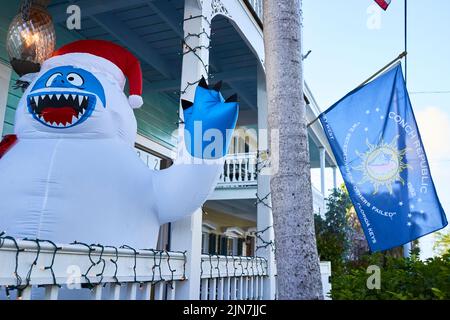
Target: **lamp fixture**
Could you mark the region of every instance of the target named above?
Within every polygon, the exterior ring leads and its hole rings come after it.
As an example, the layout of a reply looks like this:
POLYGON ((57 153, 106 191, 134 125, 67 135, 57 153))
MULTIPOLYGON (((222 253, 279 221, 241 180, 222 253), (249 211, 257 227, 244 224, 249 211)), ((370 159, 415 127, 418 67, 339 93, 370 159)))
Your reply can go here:
POLYGON ((6 44, 11 65, 15 72, 21 76, 39 71, 42 63, 51 56, 55 48, 56 38, 52 18, 46 8, 51 0, 23 0, 19 12, 14 18, 9 27, 6 44))

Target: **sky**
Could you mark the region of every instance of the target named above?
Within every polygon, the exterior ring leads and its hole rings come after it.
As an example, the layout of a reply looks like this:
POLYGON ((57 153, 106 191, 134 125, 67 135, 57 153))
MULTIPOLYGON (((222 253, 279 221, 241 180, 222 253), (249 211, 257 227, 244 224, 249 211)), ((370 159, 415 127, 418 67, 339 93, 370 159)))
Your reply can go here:
MULTIPOLYGON (((392 0, 387 12, 381 10, 373 0, 303 0, 303 51, 313 50, 304 63, 305 78, 322 110, 326 109, 404 51, 404 0, 392 0)), ((441 203, 450 219, 450 36, 450 0, 408 0, 408 53, 407 86, 429 161, 431 171, 441 203), (417 92, 438 92, 447 91, 449 93, 419 93, 417 92)), ((432 255, 433 234, 422 239, 423 257, 432 255)), ((327 187, 332 188, 332 178, 328 171, 327 180, 327 187)), ((312 178, 317 180, 317 171, 312 178)))

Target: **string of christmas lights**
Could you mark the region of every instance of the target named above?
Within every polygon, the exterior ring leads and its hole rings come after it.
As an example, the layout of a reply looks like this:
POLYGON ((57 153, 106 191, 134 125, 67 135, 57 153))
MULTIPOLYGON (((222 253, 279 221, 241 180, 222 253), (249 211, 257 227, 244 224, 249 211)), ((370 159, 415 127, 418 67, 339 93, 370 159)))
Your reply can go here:
MULTIPOLYGON (((211 35, 210 37, 204 28, 201 32, 197 33, 188 33, 182 40, 183 51, 181 55, 193 54, 200 62, 204 70, 206 80, 208 81, 210 80, 209 69, 209 64, 205 62, 197 52, 198 50, 202 50, 204 49, 208 50, 212 48, 210 45, 211 35), (202 36, 206 36, 208 40, 208 45, 191 46, 188 44, 188 40, 193 37, 200 39, 202 36)), ((198 80, 191 82, 188 81, 185 87, 180 91, 180 96, 186 93, 190 87, 197 85, 202 79, 198 79, 198 80)), ((191 20, 200 18, 205 20, 210 27, 211 24, 207 17, 203 15, 197 15, 195 16, 191 16, 188 18, 184 19, 184 22, 191 20)))
MULTIPOLYGON (((57 282, 54 269, 55 262, 57 258, 57 252, 63 249, 55 244, 55 243, 49 240, 33 239, 24 238, 20 240, 33 242, 36 246, 36 252, 24 280, 19 273, 19 254, 25 251, 25 248, 20 248, 18 240, 1 232, 0 235, 0 249, 4 246, 5 241, 9 240, 13 243, 15 251, 14 275, 16 279, 14 286, 5 286, 6 296, 10 300, 12 290, 17 290, 17 298, 21 298, 23 291, 31 285, 32 281, 32 274, 34 269, 37 265, 39 258, 42 253, 42 243, 49 243, 53 249, 50 264, 42 268, 51 272, 53 285, 61 287, 57 282)), ((110 248, 114 250, 114 257, 108 260, 114 265, 114 273, 112 277, 117 285, 122 284, 117 277, 119 258, 118 248, 114 246, 106 246, 99 244, 89 244, 77 241, 74 241, 68 245, 76 245, 85 247, 87 254, 90 263, 81 275, 85 279, 85 283, 82 284, 82 288, 86 288, 92 291, 96 286, 101 285, 106 286, 108 282, 103 282, 107 261, 104 257, 105 248, 110 248), (95 282, 89 274, 91 270, 100 265, 100 271, 95 274, 95 282), (94 258, 93 253, 99 254, 94 258)), ((166 250, 142 249, 142 251, 151 251, 153 255, 152 277, 150 281, 140 281, 140 288, 145 283, 150 283, 154 285, 164 280, 173 290, 173 284, 175 280, 175 274, 177 271, 171 263, 172 253, 183 254, 183 274, 180 281, 186 280, 186 264, 187 260, 186 251, 176 251, 170 252, 166 250), (162 265, 163 256, 167 257, 166 261, 170 274, 170 279, 163 278, 162 265), (155 280, 158 275, 159 280, 155 280)), ((134 282, 138 282, 136 270, 137 262, 138 250, 128 245, 124 245, 119 248, 133 251, 134 264, 133 267, 134 282)))
POLYGON ((252 256, 223 256, 216 254, 208 254, 207 258, 202 260, 200 267, 201 275, 202 279, 205 274, 203 263, 209 263, 209 268, 208 279, 219 279, 226 278, 230 277, 229 268, 232 267, 233 272, 232 277, 242 277, 255 275, 260 276, 264 275, 264 270, 268 271, 267 270, 267 259, 260 257, 252 256), (221 261, 225 260, 225 264, 226 276, 224 277, 221 273, 220 265, 221 261), (214 270, 217 270, 217 276, 214 276, 214 270), (232 265, 230 262, 230 257, 231 257, 232 265))
POLYGON ((275 251, 275 244, 273 240, 267 241, 262 237, 262 233, 263 234, 269 230, 273 226, 269 226, 264 229, 259 231, 255 231, 254 235, 259 241, 262 244, 255 247, 255 255, 259 250, 264 249, 270 247, 272 251, 275 251))
MULTIPOLYGON (((270 168, 271 164, 269 154, 269 150, 258 150, 257 154, 256 169, 256 176, 258 177, 262 171, 262 170, 266 168, 270 168)), ((266 207, 270 209, 272 209, 268 202, 271 193, 270 191, 267 195, 262 198, 261 199, 257 193, 256 195, 256 199, 255 206, 256 206, 261 203, 266 207)))

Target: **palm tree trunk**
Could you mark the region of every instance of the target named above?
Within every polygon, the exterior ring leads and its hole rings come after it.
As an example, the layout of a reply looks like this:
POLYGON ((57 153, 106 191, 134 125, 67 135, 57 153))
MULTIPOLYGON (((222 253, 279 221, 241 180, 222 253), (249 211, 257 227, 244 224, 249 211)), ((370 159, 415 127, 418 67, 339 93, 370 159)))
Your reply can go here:
POLYGON ((305 113, 305 103, 303 95, 302 46, 302 0, 264 0, 264 31, 266 76, 269 114, 268 118, 269 132, 279 132, 278 139, 271 134, 271 145, 272 159, 278 158, 278 171, 271 176, 272 201, 274 224, 279 299, 323 299, 319 260, 316 245, 314 226, 310 172, 308 138, 305 113), (279 146, 273 148, 276 139, 279 146), (278 148, 278 156, 272 153, 278 148))

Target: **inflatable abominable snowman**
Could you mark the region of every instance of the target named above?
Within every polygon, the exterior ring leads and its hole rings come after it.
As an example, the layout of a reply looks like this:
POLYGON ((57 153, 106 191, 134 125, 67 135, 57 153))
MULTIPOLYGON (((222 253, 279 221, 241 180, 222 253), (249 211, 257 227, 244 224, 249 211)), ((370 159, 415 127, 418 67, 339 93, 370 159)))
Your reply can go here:
POLYGON ((124 48, 106 41, 82 40, 64 46, 42 65, 42 69, 28 87, 18 105, 15 121, 15 135, 3 141, 0 151, 0 231, 17 238, 45 239, 60 243, 82 242, 117 246, 125 244, 138 248, 156 248, 159 225, 188 216, 200 207, 214 188, 223 165, 222 156, 227 149, 238 116, 238 104, 233 98, 226 102, 217 88, 210 90, 203 79, 198 86, 193 103, 184 102, 184 130, 179 144, 180 156, 170 168, 159 171, 149 170, 137 155, 133 145, 138 131, 133 109, 142 105, 142 74, 138 60, 124 48), (218 140, 220 147, 211 151, 211 146, 200 137, 202 142, 198 143, 199 136, 209 131, 223 135, 218 140), (130 96, 123 94, 128 77, 130 96))

